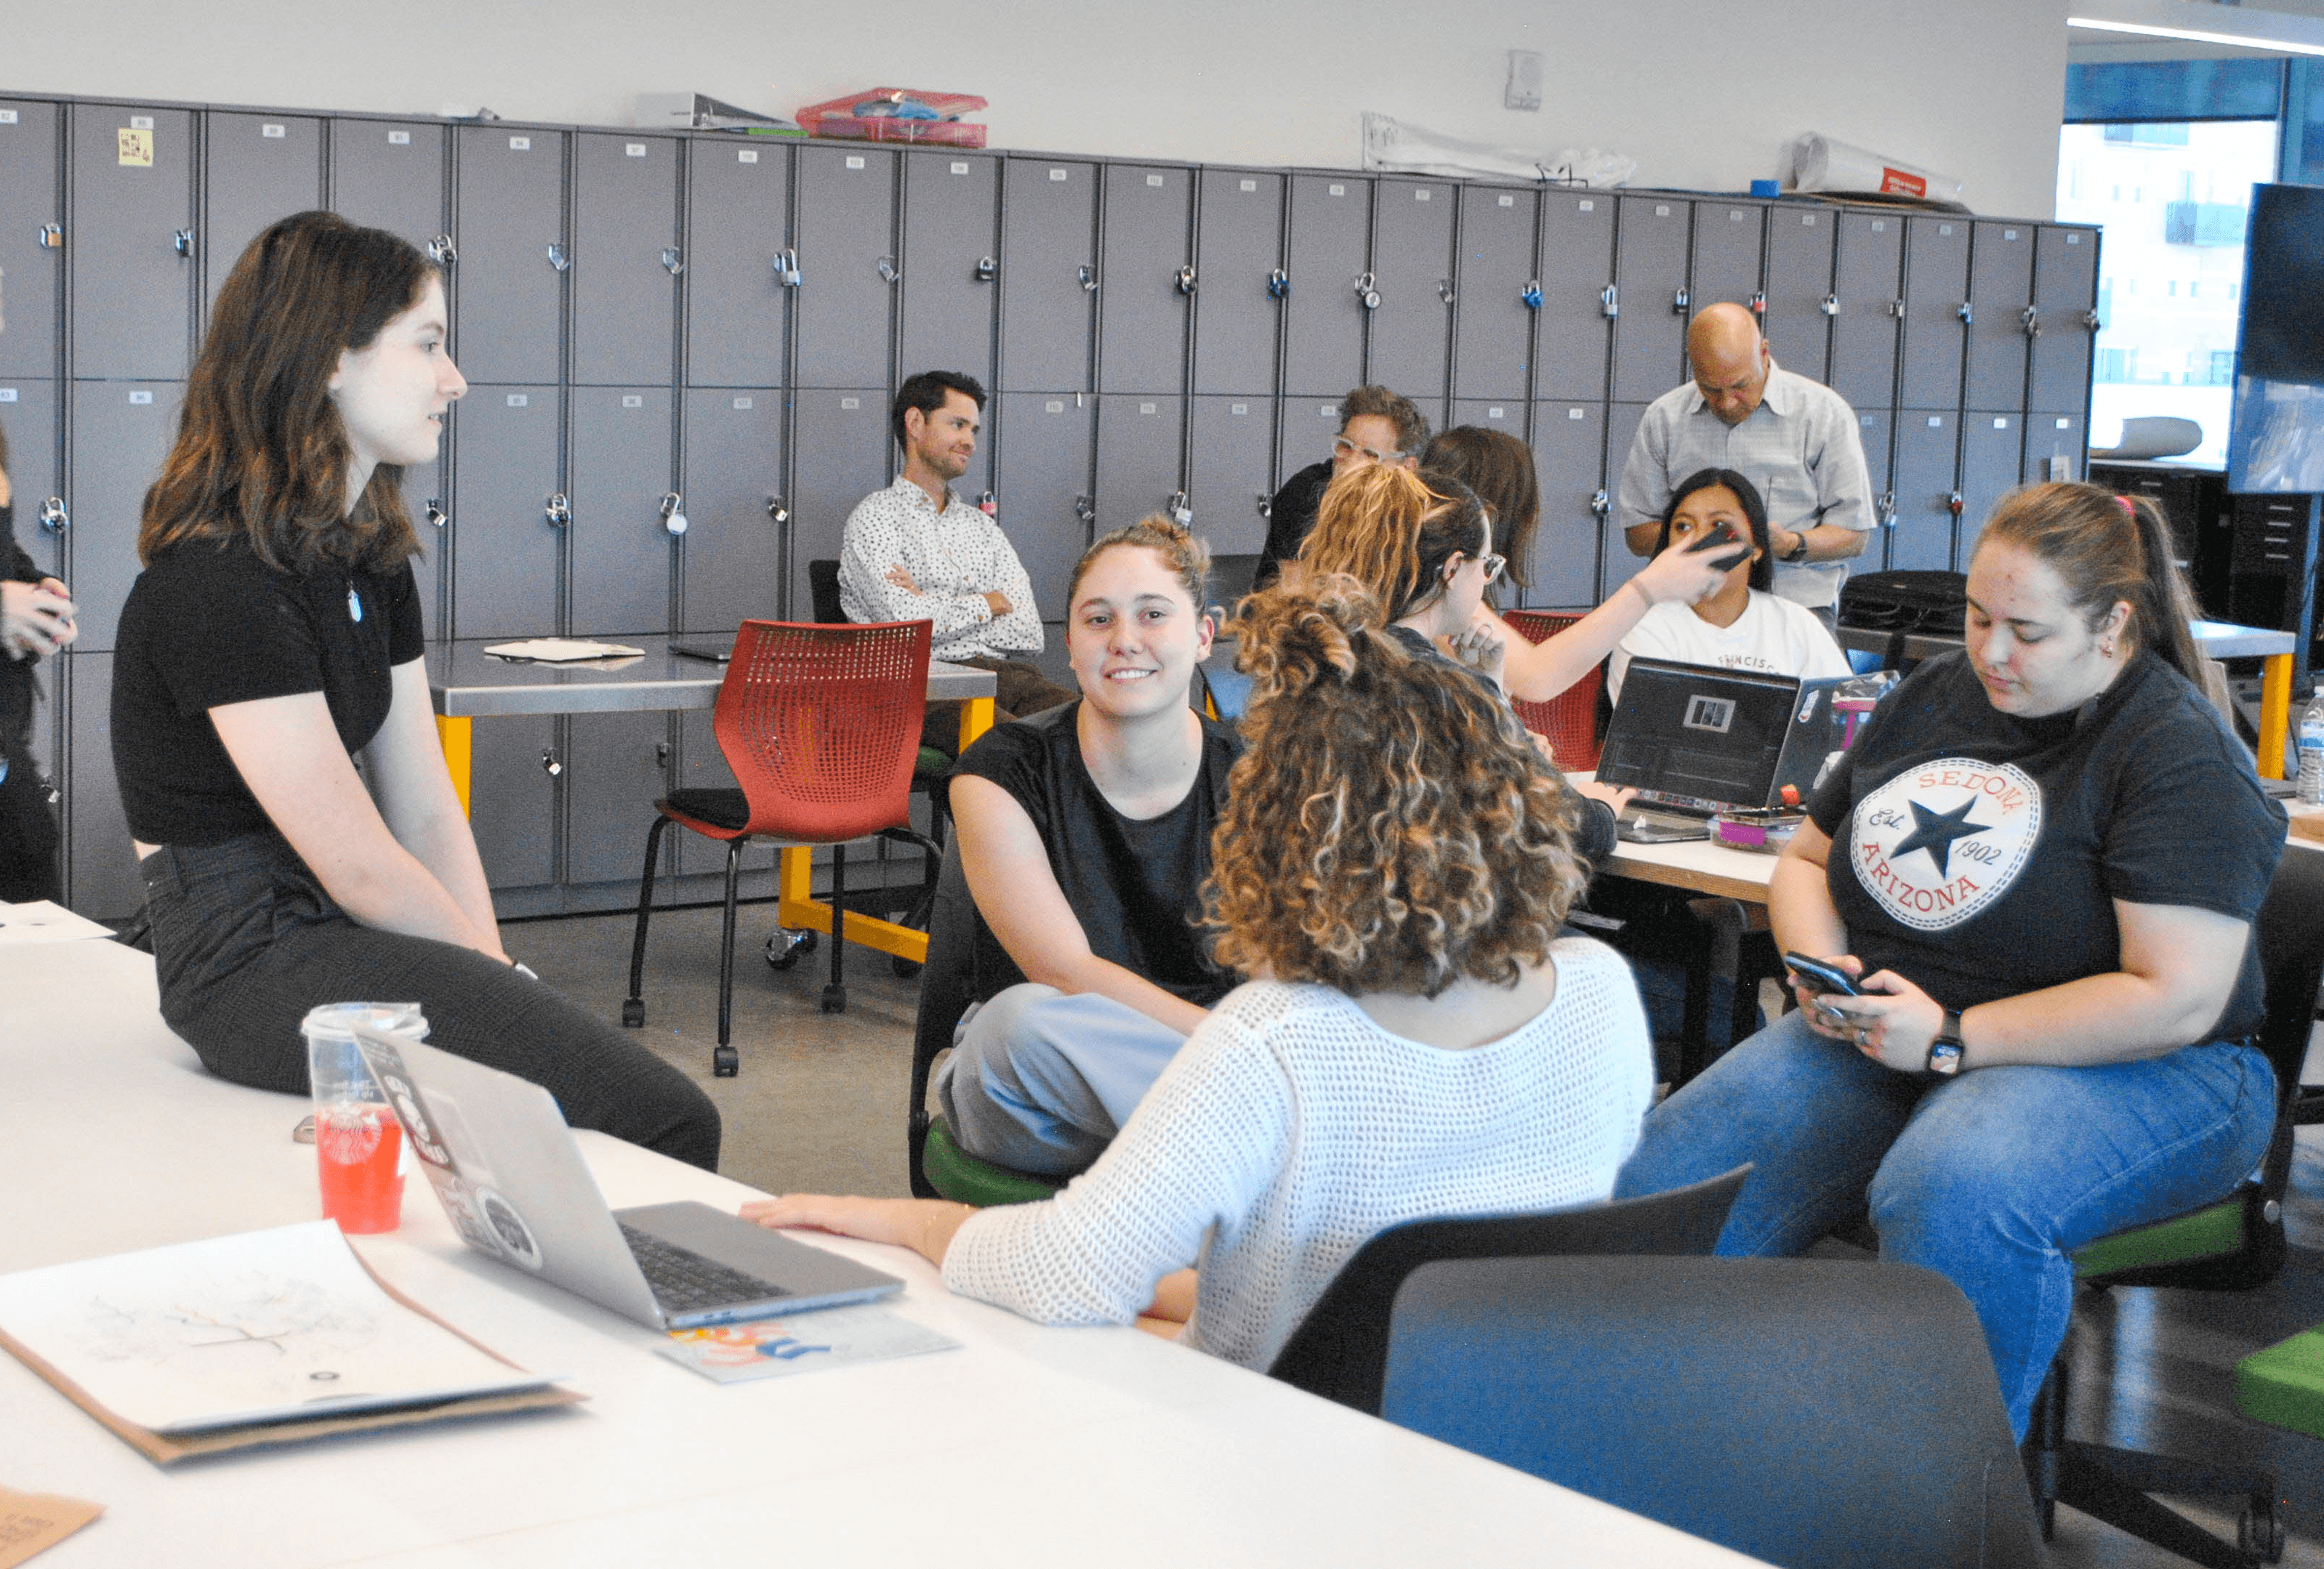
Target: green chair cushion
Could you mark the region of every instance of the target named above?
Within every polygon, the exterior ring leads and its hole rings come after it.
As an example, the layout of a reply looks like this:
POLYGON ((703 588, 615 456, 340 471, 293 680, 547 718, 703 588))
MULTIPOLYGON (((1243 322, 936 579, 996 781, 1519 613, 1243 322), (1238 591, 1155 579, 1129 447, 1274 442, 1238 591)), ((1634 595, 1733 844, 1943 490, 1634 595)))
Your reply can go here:
POLYGON ((2108 1234, 2084 1245, 2072 1255, 2078 1280, 2235 1253, 2244 1246, 2244 1199, 2239 1196, 2165 1221, 2108 1234))
POLYGON ((2242 1359, 2236 1369, 2236 1404, 2244 1413, 2255 1420, 2324 1438, 2324 1327, 2312 1328, 2242 1359))
POLYGON ((945 1122, 937 1117, 928 1125, 922 1153, 923 1170, 929 1182, 945 1198, 982 1207, 1035 1202, 1052 1197, 1063 1184, 993 1165, 963 1151, 952 1138, 945 1122))

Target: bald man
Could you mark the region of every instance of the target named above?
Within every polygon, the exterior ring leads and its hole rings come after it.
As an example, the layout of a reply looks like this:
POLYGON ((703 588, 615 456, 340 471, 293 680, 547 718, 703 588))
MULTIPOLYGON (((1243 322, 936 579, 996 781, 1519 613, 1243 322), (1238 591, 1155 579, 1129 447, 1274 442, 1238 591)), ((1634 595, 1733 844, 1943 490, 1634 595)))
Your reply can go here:
POLYGON ((1686 347, 1694 379, 1657 399, 1642 417, 1618 488, 1619 517, 1632 554, 1652 554, 1674 484, 1704 468, 1735 469, 1755 482, 1767 506, 1769 549, 1775 558, 1774 592, 1812 609, 1830 624, 1849 560, 1863 552, 1876 518, 1855 411, 1831 389, 1776 367, 1753 314, 1740 306, 1723 303, 1706 307, 1691 324, 1686 347))

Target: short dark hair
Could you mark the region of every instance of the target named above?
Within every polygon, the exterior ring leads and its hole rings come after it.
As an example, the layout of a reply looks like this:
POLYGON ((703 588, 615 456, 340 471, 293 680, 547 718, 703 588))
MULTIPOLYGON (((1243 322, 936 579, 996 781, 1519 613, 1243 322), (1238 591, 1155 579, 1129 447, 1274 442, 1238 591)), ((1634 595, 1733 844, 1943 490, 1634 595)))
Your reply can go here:
POLYGON ((1341 402, 1342 429, 1353 417, 1370 416, 1387 418, 1396 427, 1398 454, 1417 456, 1427 444, 1431 433, 1428 421, 1412 401, 1386 386, 1369 384, 1352 389, 1341 402))
POLYGON ((1737 496, 1752 536, 1751 543, 1760 553, 1752 564, 1747 582, 1749 588, 1766 592, 1772 589, 1774 561, 1764 500, 1749 479, 1732 470, 1706 468, 1688 476, 1674 491, 1663 514, 1655 553, 1658 554, 1669 546, 1674 519, 1678 508, 1692 494, 1716 486, 1727 487, 1737 496))
POLYGON ((981 382, 964 373, 948 371, 928 371, 917 373, 902 382, 891 408, 890 423, 892 436, 900 446, 907 439, 905 412, 916 409, 927 416, 943 408, 949 392, 958 391, 972 399, 981 411, 986 405, 988 396, 981 382))

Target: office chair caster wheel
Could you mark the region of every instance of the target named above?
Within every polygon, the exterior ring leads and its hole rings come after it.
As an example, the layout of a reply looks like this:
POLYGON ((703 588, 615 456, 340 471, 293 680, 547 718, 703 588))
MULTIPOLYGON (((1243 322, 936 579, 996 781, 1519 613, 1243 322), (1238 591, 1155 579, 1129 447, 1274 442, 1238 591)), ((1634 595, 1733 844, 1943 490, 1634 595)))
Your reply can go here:
POLYGON ((714 1076, 719 1078, 733 1078, 739 1075, 739 1057, 737 1050, 730 1045, 721 1045, 714 1048, 714 1076))
POLYGON ((897 956, 890 956, 890 966, 892 973, 899 979, 908 980, 917 977, 924 967, 921 962, 897 956))
POLYGON ((2274 1564, 2282 1560, 2286 1546, 2286 1527, 2273 1500, 2254 1499, 2249 1501, 2239 1518, 2236 1546, 2240 1551, 2264 1563, 2274 1564))
POLYGON ((817 944, 817 934, 812 931, 797 931, 779 927, 767 940, 765 954, 768 964, 774 969, 780 971, 791 969, 801 956, 815 953, 817 944))
POLYGON ((645 1021, 644 1005, 641 999, 628 999, 623 1002, 622 1011, 622 1023, 625 1028, 641 1028, 645 1021))
POLYGON ((826 1014, 845 1013, 847 1005, 847 993, 844 985, 826 985, 822 990, 820 997, 820 1010, 826 1014))

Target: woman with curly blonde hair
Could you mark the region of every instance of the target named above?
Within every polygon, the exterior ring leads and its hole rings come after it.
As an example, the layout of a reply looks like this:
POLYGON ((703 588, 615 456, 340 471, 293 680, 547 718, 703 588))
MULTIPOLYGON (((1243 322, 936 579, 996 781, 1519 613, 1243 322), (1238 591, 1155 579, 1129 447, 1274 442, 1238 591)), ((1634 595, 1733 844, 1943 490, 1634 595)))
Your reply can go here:
POLYGON ((1203 1021, 1096 1165, 1052 1200, 982 1211, 938 1201, 788 1197, 744 1207, 766 1225, 810 1225, 912 1247, 940 1266, 950 1288, 1052 1324, 1130 1323, 1175 1271, 1200 1266, 1187 1342, 1222 1358, 1265 1370, 1342 1265, 1379 1231, 1417 1218, 1538 1210, 1605 1197, 1651 1099, 1649 1048, 1636 993, 1620 959, 1592 940, 1555 936, 1583 876, 1572 848, 1576 812, 1504 705, 1466 673, 1382 635, 1379 605, 1351 578, 1325 577, 1246 600, 1236 616, 1242 662, 1256 682, 1225 810, 1215 832, 1209 906, 1222 966, 1263 977, 1237 987, 1203 1021))

